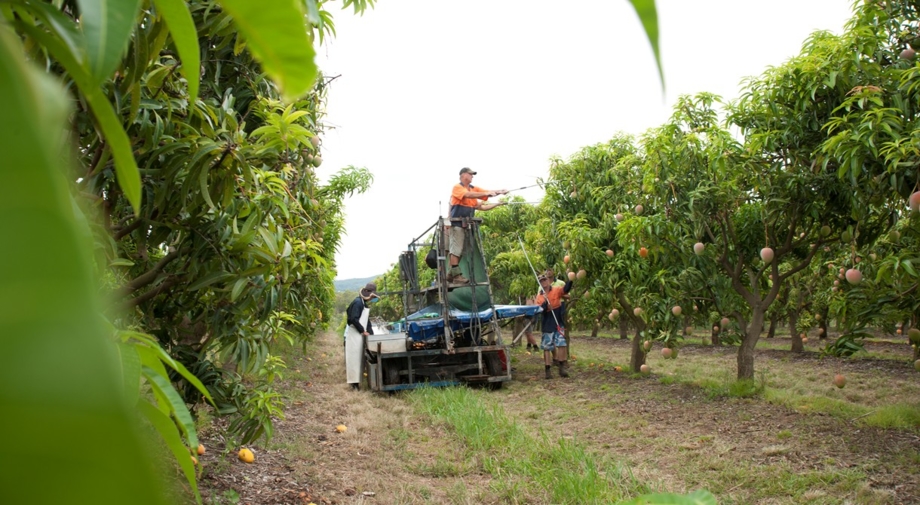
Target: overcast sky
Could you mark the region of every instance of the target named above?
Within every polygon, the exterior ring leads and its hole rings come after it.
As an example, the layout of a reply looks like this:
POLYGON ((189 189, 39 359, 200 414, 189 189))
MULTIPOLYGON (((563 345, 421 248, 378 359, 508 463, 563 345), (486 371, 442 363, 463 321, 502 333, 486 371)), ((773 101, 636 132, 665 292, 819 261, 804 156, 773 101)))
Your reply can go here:
MULTIPOLYGON (((569 157, 582 147, 608 140, 618 132, 639 134, 666 121, 678 96, 705 91, 730 99, 738 96, 742 78, 756 75, 798 54, 805 39, 817 29, 840 33, 851 14, 851 0, 657 0, 662 61, 666 90, 663 94, 653 56, 638 19, 627 0, 492 0, 485 2, 418 0, 381 0, 361 18, 346 11, 334 11, 337 36, 320 48, 317 62, 326 76, 337 76, 329 91, 322 150, 324 162, 318 171, 322 180, 348 164, 369 169, 376 179, 371 190, 346 201, 346 235, 336 257, 339 279, 375 276, 385 273, 411 241, 446 213, 449 194, 463 166, 479 171, 473 183, 488 189, 513 189, 534 184, 538 178, 547 178, 550 156, 569 157)), ((530 201, 540 200, 543 191, 537 188, 516 192, 530 201)))

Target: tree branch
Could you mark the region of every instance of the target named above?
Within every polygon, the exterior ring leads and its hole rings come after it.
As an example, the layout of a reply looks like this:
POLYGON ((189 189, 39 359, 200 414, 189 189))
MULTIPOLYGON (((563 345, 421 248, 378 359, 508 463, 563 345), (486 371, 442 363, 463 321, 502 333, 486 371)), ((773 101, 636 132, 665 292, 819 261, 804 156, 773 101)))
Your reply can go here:
POLYGON ((129 225, 115 232, 113 236, 114 240, 118 241, 131 233, 139 228, 143 224, 145 220, 142 218, 137 218, 129 225))
POLYGON ((165 256, 150 270, 130 281, 122 288, 122 295, 127 296, 140 288, 149 284, 155 281, 159 274, 165 267, 168 264, 180 256, 178 249, 173 249, 165 256))
POLYGON ((171 288, 179 282, 180 278, 179 276, 174 276, 165 280, 159 285, 136 297, 127 299, 123 303, 123 308, 131 308, 150 300, 160 294, 167 289, 171 288))

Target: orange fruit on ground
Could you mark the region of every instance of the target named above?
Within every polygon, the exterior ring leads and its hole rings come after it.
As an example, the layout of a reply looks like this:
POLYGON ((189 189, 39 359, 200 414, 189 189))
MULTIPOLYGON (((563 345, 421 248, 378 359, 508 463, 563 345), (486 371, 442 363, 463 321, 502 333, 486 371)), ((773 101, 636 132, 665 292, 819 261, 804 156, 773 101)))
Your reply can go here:
POLYGON ((245 463, 254 463, 254 454, 250 449, 244 448, 239 451, 238 456, 239 460, 245 463))
POLYGON ((650 367, 646 364, 644 364, 640 366, 640 372, 644 374, 646 374, 650 373, 650 367))
POLYGON ((199 455, 203 455, 207 452, 206 451, 205 447, 201 444, 199 444, 197 450, 197 454, 199 455))
MULTIPOLYGON (((615 372, 620 372, 622 371, 622 367, 620 366, 615 366, 614 369, 615 372)), ((918 362, 920 362, 919 360, 918 362)))
POLYGON ((336 432, 341 433, 342 433, 346 432, 347 428, 345 425, 341 424, 336 427, 336 432))
POLYGON ((846 381, 845 377, 841 374, 836 374, 833 380, 834 385, 838 387, 838 388, 842 388, 846 385, 846 381))

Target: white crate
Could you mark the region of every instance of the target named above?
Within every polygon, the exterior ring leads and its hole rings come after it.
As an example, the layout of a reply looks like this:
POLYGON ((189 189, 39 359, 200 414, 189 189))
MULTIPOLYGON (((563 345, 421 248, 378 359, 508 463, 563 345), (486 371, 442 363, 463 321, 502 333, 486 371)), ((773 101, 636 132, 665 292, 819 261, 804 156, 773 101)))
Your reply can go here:
POLYGON ((381 345, 381 353, 386 354, 391 353, 406 352, 407 348, 406 342, 407 338, 405 334, 401 333, 386 333, 382 334, 367 335, 367 349, 373 352, 377 352, 377 347, 378 341, 381 345))

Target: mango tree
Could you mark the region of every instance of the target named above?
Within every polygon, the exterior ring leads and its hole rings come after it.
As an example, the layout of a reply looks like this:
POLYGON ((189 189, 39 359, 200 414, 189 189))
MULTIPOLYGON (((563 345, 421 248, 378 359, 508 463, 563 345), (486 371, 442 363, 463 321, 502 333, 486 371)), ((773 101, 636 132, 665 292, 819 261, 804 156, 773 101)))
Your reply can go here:
MULTIPOLYGON (((255 330, 264 330, 267 339, 289 336, 318 319, 331 288, 331 255, 342 224, 337 212, 344 195, 367 187, 370 175, 358 170, 346 172, 321 188, 305 162, 317 167, 323 81, 306 101, 296 101, 317 83, 312 40, 331 28, 331 18, 314 3, 306 24, 302 7, 294 3, 267 10, 247 2, 135 1, 0 2, 0 40, 4 109, 12 114, 3 149, 28 177, 16 176, 1 186, 16 197, 4 223, 5 234, 41 247, 5 264, 29 276, 57 264, 42 286, 43 319, 55 313, 56 330, 38 322, 30 297, 11 320, 34 327, 1 332, 23 341, 8 357, 44 377, 41 381, 4 380, 3 402, 14 414, 6 428, 31 446, 9 448, 24 469, 37 467, 28 463, 35 456, 56 479, 71 475, 78 483, 44 487, 16 474, 3 486, 12 501, 157 502, 157 494, 143 487, 150 477, 125 409, 136 408, 162 436, 194 489, 194 473, 186 446, 197 446, 194 423, 184 402, 220 388, 207 388, 177 360, 162 351, 163 344, 185 363, 206 365, 222 350, 251 371, 269 357, 255 330), (45 455, 80 446, 119 446, 120 458, 85 450, 78 466, 45 455), (46 426, 36 418, 55 419, 67 410, 67 429, 45 430, 44 435, 29 436, 31 427, 46 426), (87 271, 88 236, 96 239, 95 279, 87 271), (94 300, 98 289, 113 293, 105 312, 94 300), (43 219, 30 223, 24 202, 30 200, 43 219), (68 123, 73 146, 65 149, 59 142, 68 123), (308 305, 303 317, 292 315, 291 301, 308 305), (183 399, 171 382, 189 383, 183 399), (176 350, 184 344, 194 349, 194 359, 176 350), (75 169, 62 154, 69 151, 76 155, 75 169), (155 332, 160 343, 134 330, 155 332), (68 101, 76 106, 72 116, 64 112, 68 101), (19 115, 26 107, 33 111, 27 121, 19 115), (82 368, 72 372, 65 361, 82 368)), ((237 434, 248 440, 270 429, 278 396, 256 390, 252 396, 225 395, 223 406, 239 413, 237 434), (252 416, 256 404, 269 406, 252 416)), ((4 270, 4 295, 12 300, 16 277, 4 270)), ((346 1, 357 9, 367 3, 346 1)), ((0 318, 7 325, 13 312, 0 318)))
MULTIPOLYGON (((847 334, 860 335, 865 325, 873 322, 887 327, 895 317, 916 325, 920 309, 917 300, 919 256, 917 247, 920 231, 916 212, 920 204, 920 154, 916 146, 920 69, 916 63, 916 50, 920 48, 920 16, 913 1, 860 3, 846 35, 850 51, 841 71, 859 78, 839 105, 836 117, 827 124, 828 137, 821 146, 821 152, 837 169, 837 176, 851 183, 852 191, 886 220, 864 238, 865 219, 859 219, 859 229, 853 234, 851 259, 855 262, 857 252, 871 259, 858 267, 852 263, 846 266, 859 272, 849 276, 859 283, 849 283, 836 306, 845 320, 847 334)), ((920 357, 915 348, 914 359, 920 357)))
POLYGON ((652 236, 670 236, 673 232, 667 216, 645 192, 642 173, 643 158, 632 137, 621 135, 604 144, 584 148, 564 163, 560 161, 553 165, 544 207, 551 216, 557 234, 562 241, 572 269, 594 304, 582 303, 584 294, 574 309, 574 319, 595 322, 606 315, 612 320, 626 319, 636 331, 633 338, 630 359, 630 368, 637 373, 644 363, 652 340, 659 340, 674 353, 688 323, 694 301, 694 288, 703 285, 693 269, 685 268, 679 257, 673 255, 673 249, 655 241, 652 236))
MULTIPOLYGON (((730 313, 740 330, 741 342, 738 353, 738 379, 752 379, 754 372, 753 350, 762 330, 766 311, 777 297, 783 284, 808 265, 818 248, 828 238, 819 236, 820 225, 846 209, 827 201, 810 197, 814 192, 833 195, 846 191, 833 174, 800 170, 792 165, 796 157, 785 151, 770 154, 770 131, 754 130, 752 121, 745 123, 748 144, 744 146, 718 123, 715 96, 703 94, 692 99, 684 97, 680 100, 669 123, 646 139, 646 177, 656 177, 662 182, 648 187, 662 203, 678 231, 680 250, 692 256, 692 243, 705 243, 705 250, 698 258, 705 276, 724 276, 744 304, 730 313), (780 271, 779 265, 785 260, 791 262, 788 270, 780 271)), ((781 101, 761 102, 751 94, 734 113, 736 118, 760 117, 781 101), (751 109, 759 103, 764 109, 751 109)), ((759 93, 762 88, 781 87, 788 79, 771 80, 752 86, 759 93)))

